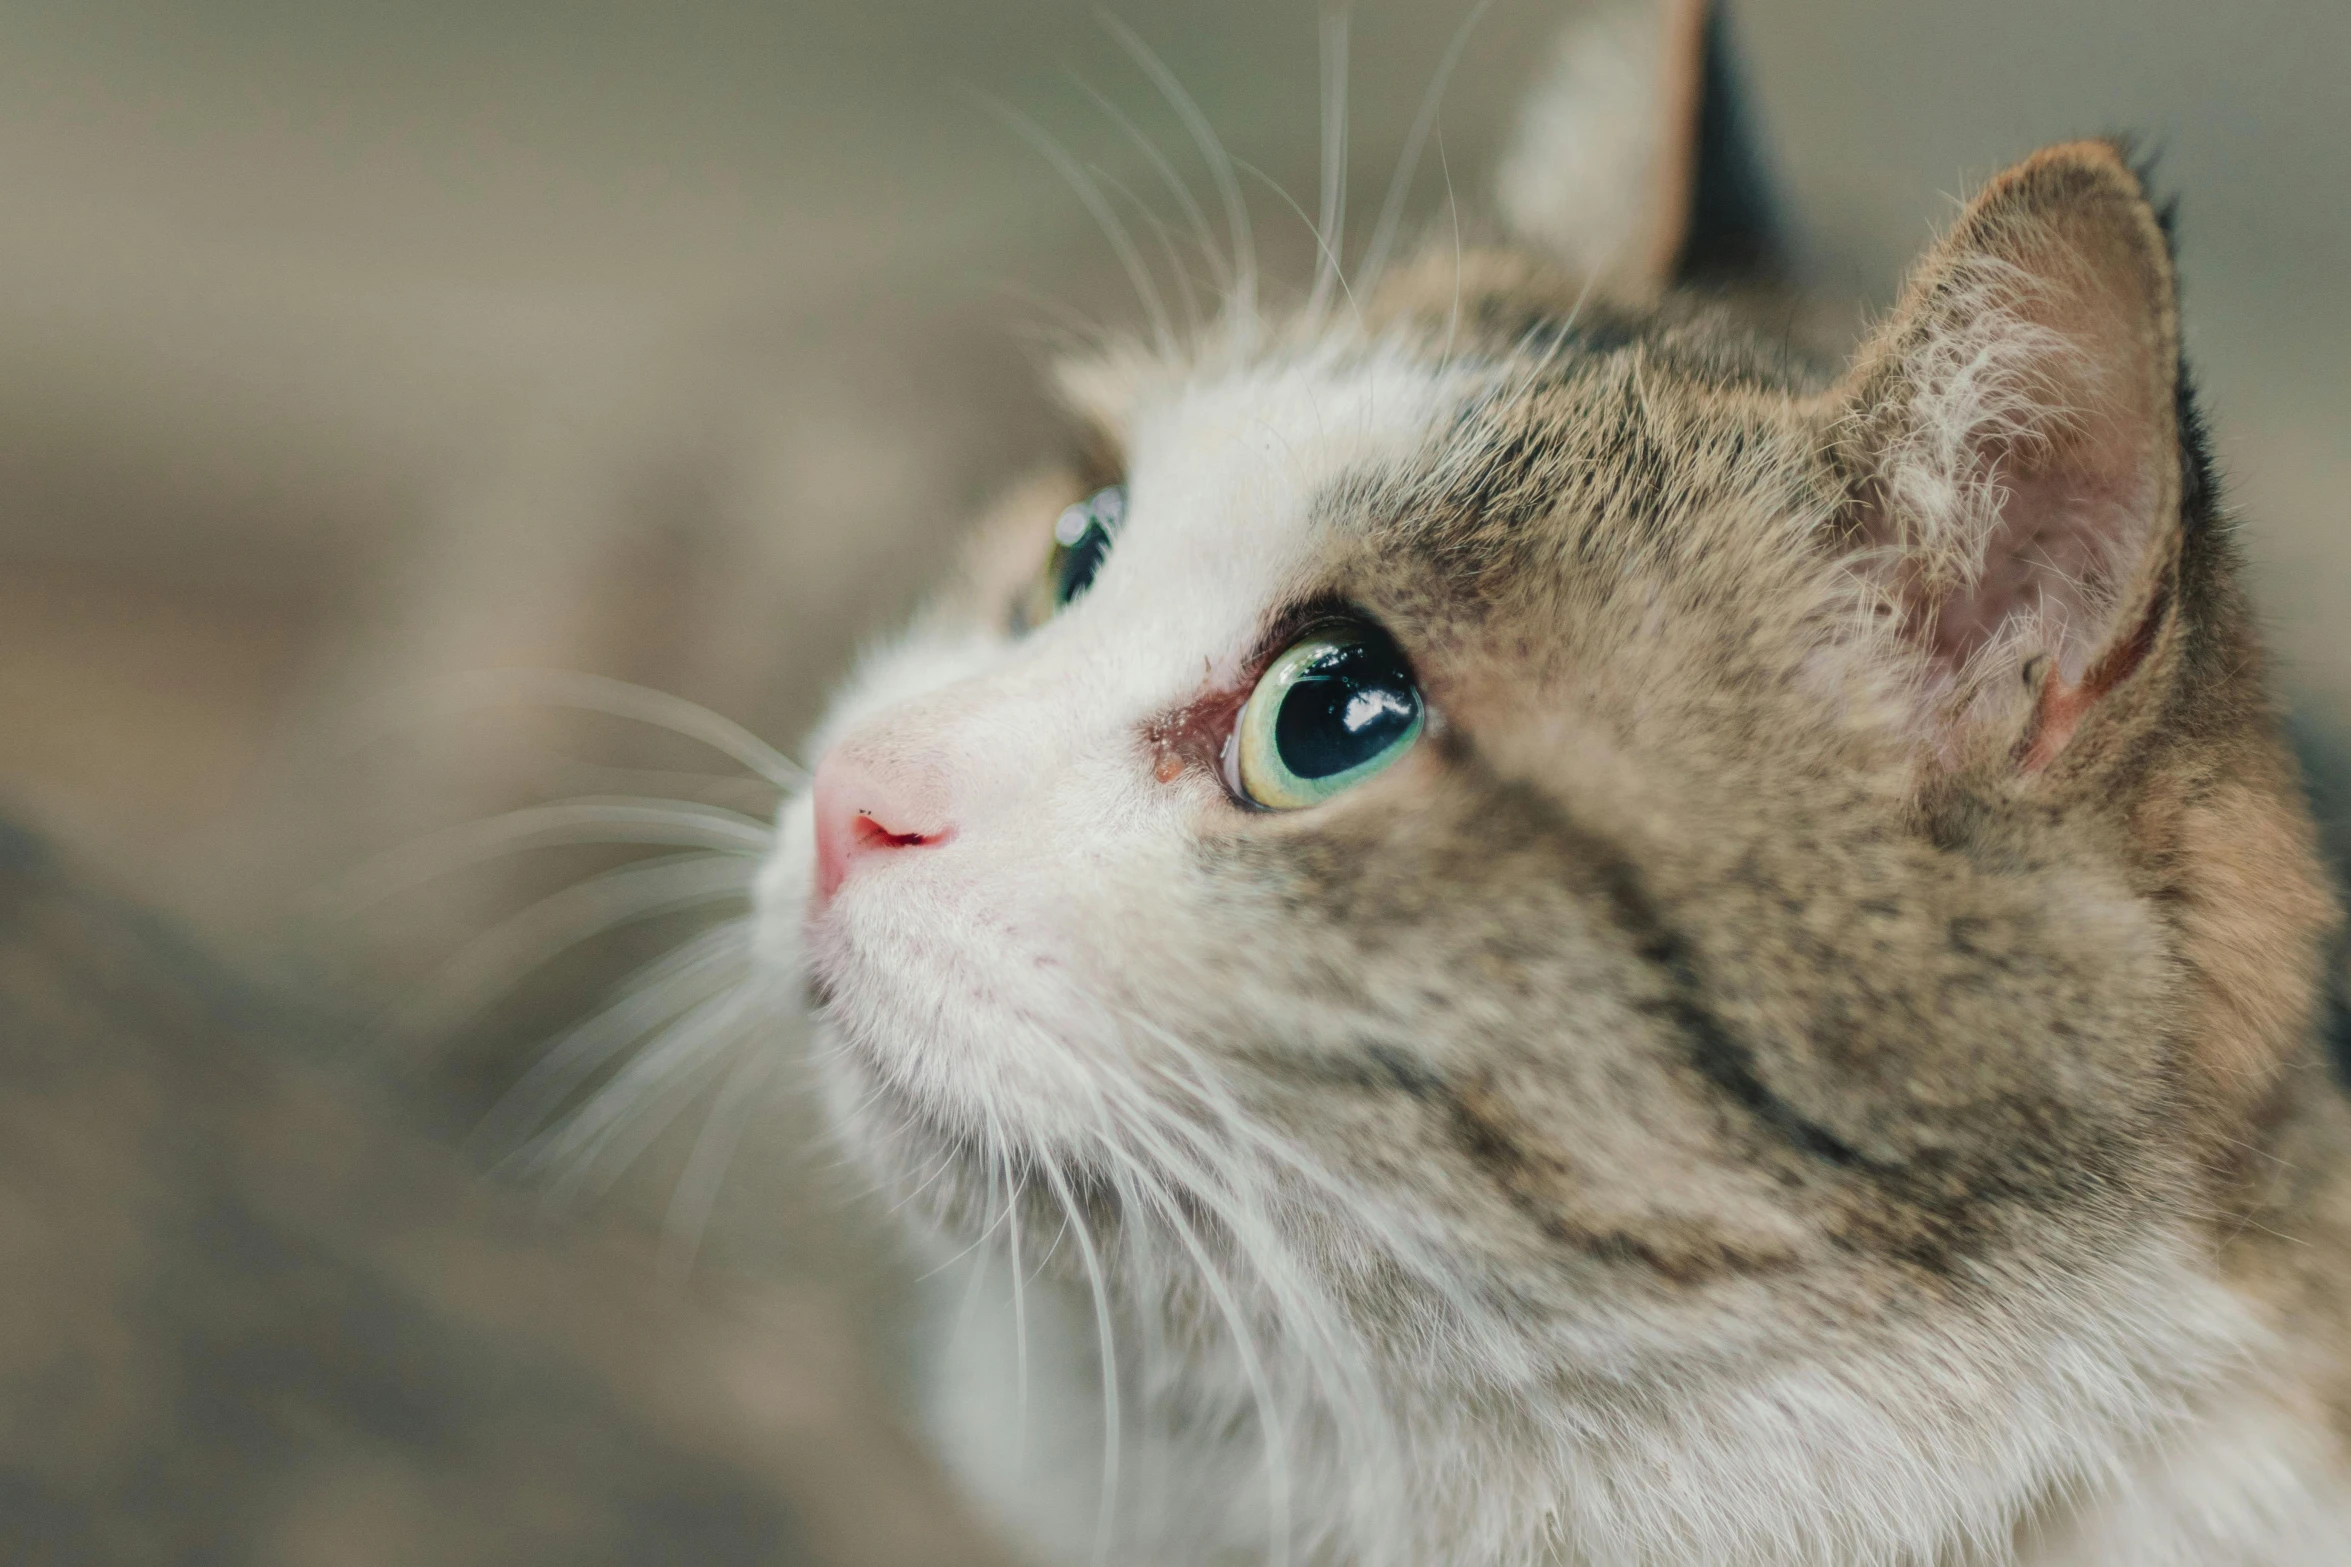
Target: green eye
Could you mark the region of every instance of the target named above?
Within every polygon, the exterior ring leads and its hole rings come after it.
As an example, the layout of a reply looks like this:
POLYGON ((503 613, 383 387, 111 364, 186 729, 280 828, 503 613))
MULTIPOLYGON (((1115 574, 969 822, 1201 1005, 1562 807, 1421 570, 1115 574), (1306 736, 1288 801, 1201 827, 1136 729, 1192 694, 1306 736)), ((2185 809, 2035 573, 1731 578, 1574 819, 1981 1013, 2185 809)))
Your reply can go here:
POLYGON ((1268 667, 1240 713, 1232 744, 1234 783, 1244 797, 1268 809, 1289 810, 1319 803, 1383 770, 1408 750, 1424 726, 1423 700, 1400 653, 1385 636, 1366 626, 1341 626, 1313 632, 1288 648, 1268 667))
POLYGON ((1086 591, 1106 558, 1125 511, 1125 489, 1121 486, 1108 487, 1067 508, 1057 520, 1054 532, 1056 546, 1050 568, 1054 608, 1066 606, 1086 591))

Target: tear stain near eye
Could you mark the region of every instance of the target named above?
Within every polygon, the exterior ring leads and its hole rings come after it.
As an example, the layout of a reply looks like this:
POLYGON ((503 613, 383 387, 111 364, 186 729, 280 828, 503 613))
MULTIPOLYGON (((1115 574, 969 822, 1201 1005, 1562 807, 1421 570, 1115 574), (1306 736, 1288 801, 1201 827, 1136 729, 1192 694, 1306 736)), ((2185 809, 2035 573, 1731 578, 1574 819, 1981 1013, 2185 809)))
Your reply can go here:
POLYGON ((1205 693, 1191 702, 1150 722, 1143 731, 1144 742, 1151 749, 1153 775, 1161 784, 1172 784, 1189 768, 1196 767, 1213 777, 1222 777, 1224 744, 1248 695, 1248 688, 1220 688, 1205 693))

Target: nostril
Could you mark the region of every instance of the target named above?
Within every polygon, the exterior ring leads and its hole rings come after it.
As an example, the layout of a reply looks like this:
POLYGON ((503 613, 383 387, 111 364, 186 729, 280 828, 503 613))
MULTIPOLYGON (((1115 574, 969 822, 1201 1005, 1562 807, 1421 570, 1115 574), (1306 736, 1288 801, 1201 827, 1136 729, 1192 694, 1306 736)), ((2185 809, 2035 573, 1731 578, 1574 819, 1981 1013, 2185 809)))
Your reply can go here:
POLYGON ((850 826, 854 849, 860 851, 924 846, 942 842, 950 835, 945 832, 930 833, 893 831, 878 820, 868 811, 860 810, 853 817, 850 826))
POLYGON ((851 744, 826 757, 819 765, 813 789, 817 855, 815 892, 818 906, 828 903, 856 862, 890 851, 937 845, 951 837, 944 786, 934 769, 851 744))

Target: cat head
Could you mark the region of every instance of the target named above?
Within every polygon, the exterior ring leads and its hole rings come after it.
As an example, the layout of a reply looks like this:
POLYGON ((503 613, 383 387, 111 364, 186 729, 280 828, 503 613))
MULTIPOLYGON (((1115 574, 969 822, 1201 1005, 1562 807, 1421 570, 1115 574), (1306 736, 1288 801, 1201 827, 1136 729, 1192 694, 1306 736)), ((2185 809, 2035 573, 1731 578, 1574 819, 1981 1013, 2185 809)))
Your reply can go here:
MULTIPOLYGON (((2227 1220, 2236 1145, 2300 1057, 2331 917, 2182 380, 2166 229, 2122 151, 2095 141, 2047 149, 1984 187, 1848 364, 1812 367, 1726 297, 1679 286, 1724 237, 1703 235, 1696 133, 1649 137, 1640 192, 1579 196, 1614 235, 1574 234, 1540 169, 1565 111, 1536 117, 1505 178, 1514 242, 1420 257, 1353 315, 1231 321, 1194 344, 1111 353, 1063 375, 1089 458, 1014 491, 982 525, 953 585, 843 691, 762 884, 763 941, 814 995, 843 1133, 922 1213, 964 1239, 1026 1229, 1033 1265, 1066 1272, 1197 1363, 1200 1386, 1302 1453, 1422 1432, 1395 1488, 1415 1530, 1507 1554, 1542 1535, 1679 1541, 1684 1560, 1771 1560, 1840 1542, 1875 1560, 2005 1518, 2049 1484, 2049 1431, 2121 1444, 2242 1336, 2200 1261, 2227 1220)), ((1696 7, 1627 46, 1702 59, 1696 7)))

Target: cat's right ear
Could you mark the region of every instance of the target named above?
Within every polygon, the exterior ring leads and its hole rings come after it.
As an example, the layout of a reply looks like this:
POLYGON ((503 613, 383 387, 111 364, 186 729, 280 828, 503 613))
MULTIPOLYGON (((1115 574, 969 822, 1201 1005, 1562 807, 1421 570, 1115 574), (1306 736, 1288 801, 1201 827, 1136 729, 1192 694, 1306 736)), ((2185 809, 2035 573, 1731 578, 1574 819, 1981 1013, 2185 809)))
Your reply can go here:
POLYGON ((1785 250, 1759 156, 1750 138, 1720 0, 1586 0, 1564 29, 1551 70, 1525 108, 1496 182, 1500 211, 1518 240, 1551 257, 1598 297, 1639 305, 1677 284, 1760 281, 1782 271, 1785 250))

